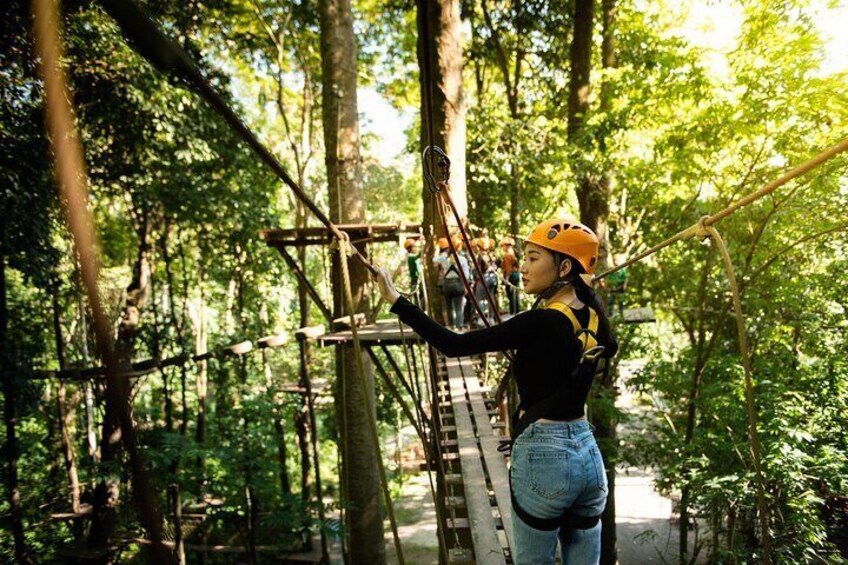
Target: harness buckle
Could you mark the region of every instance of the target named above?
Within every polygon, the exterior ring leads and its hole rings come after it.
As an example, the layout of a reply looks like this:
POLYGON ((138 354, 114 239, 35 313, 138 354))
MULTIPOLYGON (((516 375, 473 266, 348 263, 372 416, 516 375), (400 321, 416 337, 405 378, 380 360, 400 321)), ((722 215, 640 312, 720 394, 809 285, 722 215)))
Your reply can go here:
POLYGON ((584 352, 581 356, 580 362, 581 364, 588 360, 588 361, 593 362, 597 360, 599 356, 605 352, 605 346, 596 346, 584 352))

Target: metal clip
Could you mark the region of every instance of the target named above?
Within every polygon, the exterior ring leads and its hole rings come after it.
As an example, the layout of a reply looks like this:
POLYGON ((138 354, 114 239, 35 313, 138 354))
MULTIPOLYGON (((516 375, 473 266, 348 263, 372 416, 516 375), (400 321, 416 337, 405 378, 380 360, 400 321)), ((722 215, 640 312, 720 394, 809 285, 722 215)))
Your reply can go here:
POLYGON ((422 160, 424 174, 431 192, 435 194, 441 191, 444 185, 448 183, 450 176, 450 160, 444 150, 437 146, 429 145, 424 148, 422 155, 422 160), (432 169, 432 160, 428 158, 430 151, 433 151, 438 157, 436 164, 441 170, 441 180, 437 180, 432 169))
POLYGON ((597 360, 599 356, 603 354, 605 350, 605 346, 596 346, 583 353, 580 360, 581 364, 588 360, 588 361, 593 362, 597 360))

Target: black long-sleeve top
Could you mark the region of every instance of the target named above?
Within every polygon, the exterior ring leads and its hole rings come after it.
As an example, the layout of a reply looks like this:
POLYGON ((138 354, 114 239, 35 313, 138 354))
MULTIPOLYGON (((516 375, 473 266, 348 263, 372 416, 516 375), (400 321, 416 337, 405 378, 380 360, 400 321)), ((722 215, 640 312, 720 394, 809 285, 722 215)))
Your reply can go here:
MULTIPOLYGON (((556 420, 570 420, 584 416, 584 407, 592 382, 578 382, 575 369, 579 361, 581 350, 570 320, 562 313, 552 309, 538 309, 520 313, 500 324, 487 328, 460 334, 451 331, 437 323, 419 308, 401 296, 390 309, 425 340, 448 357, 459 357, 495 351, 516 350, 513 369, 520 396, 520 408, 525 410, 540 400, 552 394, 565 382, 568 389, 567 400, 544 417, 556 420)), ((602 322, 598 332, 599 342, 606 347, 605 357, 613 357, 617 350, 617 342, 602 322)), ((573 312, 584 327, 588 324, 589 312, 586 306, 573 312)))

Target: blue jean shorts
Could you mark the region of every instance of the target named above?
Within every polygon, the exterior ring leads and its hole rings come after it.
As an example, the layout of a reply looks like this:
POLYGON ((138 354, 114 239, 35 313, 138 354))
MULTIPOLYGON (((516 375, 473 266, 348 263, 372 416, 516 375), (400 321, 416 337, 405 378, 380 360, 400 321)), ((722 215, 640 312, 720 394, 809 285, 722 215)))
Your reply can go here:
MULTIPOLYGON (((511 485, 515 499, 524 511, 537 518, 552 518, 560 516, 568 509, 573 515, 586 517, 599 516, 605 508, 608 488, 604 463, 589 424, 585 419, 575 422, 533 423, 514 441, 511 457, 511 485)), ((590 529, 565 532, 537 530, 524 523, 513 511, 514 539, 513 558, 516 565, 528 565, 554 563, 557 539, 561 540, 563 564, 590 565, 598 562, 600 555, 600 523, 590 529)))

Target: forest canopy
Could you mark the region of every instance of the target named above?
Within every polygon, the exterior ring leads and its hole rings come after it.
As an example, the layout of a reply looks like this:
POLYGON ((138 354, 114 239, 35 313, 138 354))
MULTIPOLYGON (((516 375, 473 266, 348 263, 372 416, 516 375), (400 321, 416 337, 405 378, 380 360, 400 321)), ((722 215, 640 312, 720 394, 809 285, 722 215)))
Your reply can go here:
MULTIPOLYGON (((422 225, 425 262, 440 231, 419 163, 430 119, 452 157, 455 197, 470 230, 520 240, 537 223, 552 216, 580 219, 601 235, 605 270, 738 200, 848 137, 848 6, 830 1, 469 0, 456 3, 456 24, 454 53, 438 52, 436 117, 426 115, 417 8, 427 3, 352 1, 351 94, 326 61, 345 46, 328 44, 326 2, 247 0, 136 1, 194 63, 295 182, 337 224, 422 225)), ((320 227, 318 219, 193 88, 151 66, 104 8, 107 2, 62 2, 61 37, 77 139, 83 150, 101 264, 98 291, 124 366, 146 360, 211 355, 132 377, 127 396, 140 450, 165 521, 181 503, 185 515, 205 513, 204 544, 244 544, 250 551, 267 544, 302 549, 314 533, 365 535, 336 517, 349 501, 346 408, 339 408, 348 355, 297 340, 298 329, 331 322, 284 257, 259 235, 265 229, 320 227), (306 406, 305 368, 327 405, 306 406), (226 346, 252 340, 253 353, 227 355, 226 346), (262 336, 279 336, 281 347, 257 347, 262 336), (321 469, 323 500, 316 499, 315 464, 321 469)), ((845 562, 848 554, 848 161, 844 153, 722 221, 719 228, 735 268, 746 326, 761 454, 752 455, 743 361, 725 265, 715 240, 701 237, 669 247, 598 286, 616 321, 621 349, 608 382, 596 382, 589 414, 608 433, 599 440, 610 472, 631 467, 653 469, 658 491, 673 498, 684 526, 679 562, 748 563, 763 560, 762 504, 768 505, 771 561, 780 563, 845 562), (625 324, 624 311, 651 309, 652 323, 625 324), (638 398, 635 408, 616 407, 616 397, 626 391, 638 398)), ((133 540, 114 561, 143 562, 143 529, 131 496, 131 467, 125 451, 103 456, 108 426, 106 378, 57 373, 102 366, 93 317, 56 182, 30 1, 12 0, 0 4, 0 291, 4 435, 1 560, 52 563, 66 547, 92 547, 93 538, 133 540), (112 516, 99 510, 119 492, 112 516)), ((406 482, 399 437, 409 424, 390 386, 374 370, 388 351, 366 361, 380 443, 396 445, 397 462, 382 452, 393 496, 402 498, 406 482)), ((324 245, 289 250, 334 318, 350 313, 343 301, 338 252, 324 245)), ((410 287, 402 238, 368 246, 369 258, 396 273, 398 287, 410 287)), ((367 273, 352 271, 357 308, 372 319, 389 315, 367 273)), ((412 370, 418 360, 398 353, 397 367, 412 370)), ((415 388, 397 393, 413 406, 415 388)))

